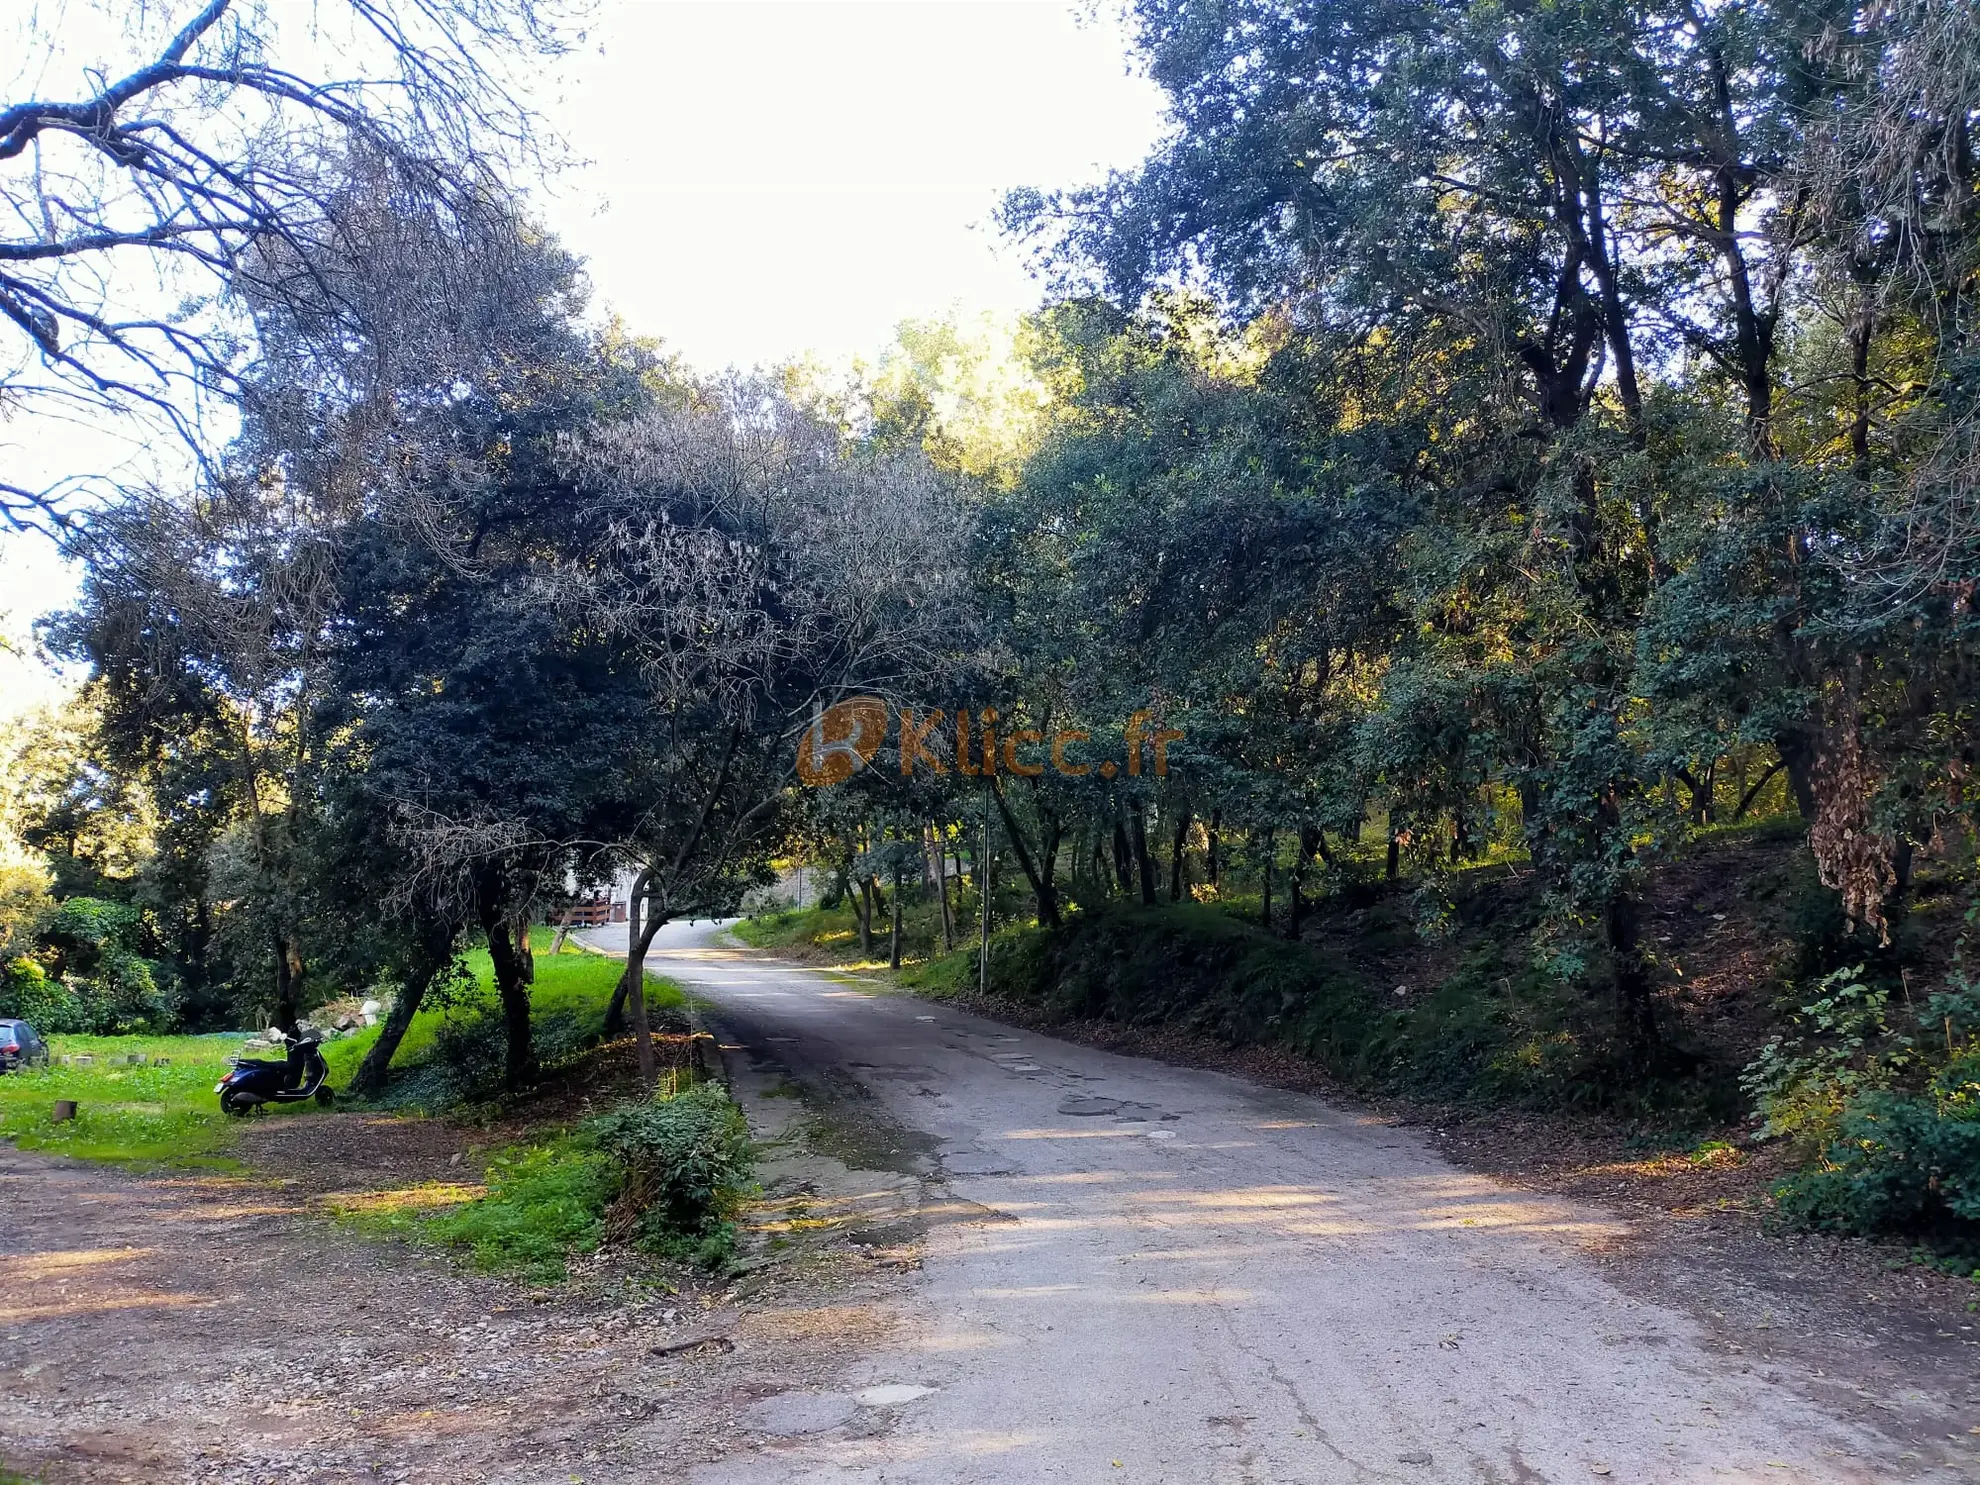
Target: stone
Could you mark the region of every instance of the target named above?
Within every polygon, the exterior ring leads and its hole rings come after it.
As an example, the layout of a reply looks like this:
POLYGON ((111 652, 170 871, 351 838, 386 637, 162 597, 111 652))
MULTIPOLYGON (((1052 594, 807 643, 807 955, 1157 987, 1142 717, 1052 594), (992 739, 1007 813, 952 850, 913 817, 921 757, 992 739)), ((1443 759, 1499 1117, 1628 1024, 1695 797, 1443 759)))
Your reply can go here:
POLYGON ((852 1396, 833 1393, 785 1393, 760 1400, 744 1411, 745 1426, 756 1432, 781 1437, 787 1437, 826 1432, 844 1425, 855 1415, 857 1404, 852 1396))
POLYGON ((368 999, 361 1004, 360 1014, 367 1018, 375 1018, 383 1012, 383 1005, 378 999, 368 999))

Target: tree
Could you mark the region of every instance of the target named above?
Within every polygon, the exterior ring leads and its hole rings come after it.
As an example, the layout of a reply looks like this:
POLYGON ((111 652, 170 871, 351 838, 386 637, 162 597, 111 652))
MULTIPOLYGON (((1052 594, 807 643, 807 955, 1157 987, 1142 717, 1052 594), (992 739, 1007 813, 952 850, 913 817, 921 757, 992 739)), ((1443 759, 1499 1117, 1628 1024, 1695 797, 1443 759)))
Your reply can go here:
MULTIPOLYGON (((253 326, 240 301, 311 307, 324 345, 355 337, 390 342, 397 327, 339 295, 323 264, 341 247, 337 202, 354 164, 385 183, 404 217, 426 217, 462 234, 503 236, 513 220, 501 206, 504 171, 535 152, 534 127, 513 83, 521 69, 564 48, 558 12, 543 0, 346 0, 295 15, 244 0, 178 0, 138 9, 110 4, 22 10, 11 25, 15 56, 39 61, 18 76, 71 80, 62 92, 0 101, 0 316, 14 337, 0 402, 60 419, 93 409, 141 421, 207 459, 214 451, 211 418, 238 386, 253 326), (157 271, 159 287, 147 290, 131 270, 141 264, 157 271)), ((49 484, 0 481, 0 519, 17 528, 62 525, 84 476, 74 472, 49 484)))

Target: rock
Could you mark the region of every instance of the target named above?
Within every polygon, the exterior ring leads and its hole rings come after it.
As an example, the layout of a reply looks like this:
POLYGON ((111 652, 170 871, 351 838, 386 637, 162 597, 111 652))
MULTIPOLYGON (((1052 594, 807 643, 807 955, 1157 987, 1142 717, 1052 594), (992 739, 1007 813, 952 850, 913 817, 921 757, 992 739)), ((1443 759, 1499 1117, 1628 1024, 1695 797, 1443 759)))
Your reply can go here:
POLYGON ((743 1412, 744 1424, 753 1431, 774 1436, 787 1437, 825 1432, 842 1426, 854 1417, 857 1405, 854 1398, 846 1394, 824 1393, 786 1393, 761 1400, 743 1412))
POLYGON ((375 999, 368 999, 361 1004, 360 1014, 367 1019, 367 1025, 374 1018, 380 1015, 384 1008, 381 1002, 375 999))

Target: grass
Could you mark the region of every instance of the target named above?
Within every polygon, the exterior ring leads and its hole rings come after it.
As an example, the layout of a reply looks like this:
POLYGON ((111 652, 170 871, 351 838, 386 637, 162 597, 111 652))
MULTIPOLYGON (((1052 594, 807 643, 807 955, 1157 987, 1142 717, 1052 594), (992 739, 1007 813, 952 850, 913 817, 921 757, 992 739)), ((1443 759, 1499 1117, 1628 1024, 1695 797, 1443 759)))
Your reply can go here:
POLYGON ((476 1268, 539 1283, 563 1280, 570 1256, 596 1251, 604 1236, 605 1212, 621 1186, 620 1177, 589 1134, 556 1132, 539 1141, 504 1148, 491 1158, 481 1183, 435 1183, 333 1199, 332 1211, 343 1224, 362 1233, 438 1244, 461 1251, 476 1268))
POLYGON ((232 1137, 211 1090, 241 1045, 237 1035, 100 1037, 52 1035, 48 1040, 55 1055, 87 1055, 97 1059, 93 1066, 23 1070, 0 1077, 0 1136, 21 1147, 92 1160, 230 1168, 235 1164, 226 1154, 232 1137), (74 1119, 57 1125, 51 1118, 57 1100, 75 1100, 79 1111, 74 1119), (144 1065, 129 1065, 132 1054, 145 1057, 144 1065), (155 1065, 159 1056, 171 1059, 168 1066, 155 1065))
MULTIPOLYGON (((25 1149, 101 1161, 227 1169, 238 1167, 230 1153, 235 1126, 220 1110, 212 1089, 242 1045, 235 1033, 199 1036, 50 1036, 55 1056, 92 1056, 94 1065, 25 1070, 0 1077, 0 1136, 25 1149), (57 1125, 51 1115, 60 1099, 78 1103, 78 1117, 57 1125)), ((548 1054, 568 1053, 594 1043, 602 1032, 604 1013, 621 968, 617 961, 575 949, 552 958, 550 930, 537 929, 534 944, 539 956, 532 996, 533 1022, 548 1054)), ((461 1002, 421 1010, 401 1044, 394 1066, 415 1071, 429 1061, 443 1027, 495 1014, 492 967, 484 949, 465 956, 476 989, 461 1002)), ((380 1033, 374 1027, 324 1046, 332 1087, 344 1087, 380 1033)), ((648 1002, 662 1009, 685 1005, 679 988, 648 979, 648 1002)), ((312 1103, 271 1107, 270 1116, 297 1117, 320 1113, 312 1103)))

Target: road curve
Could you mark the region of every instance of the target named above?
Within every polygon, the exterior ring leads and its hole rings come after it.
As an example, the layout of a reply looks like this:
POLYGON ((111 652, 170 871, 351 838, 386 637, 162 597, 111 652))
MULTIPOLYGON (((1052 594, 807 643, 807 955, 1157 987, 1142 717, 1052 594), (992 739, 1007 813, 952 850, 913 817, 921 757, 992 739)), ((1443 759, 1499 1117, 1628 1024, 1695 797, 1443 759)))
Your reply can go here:
POLYGON ((1628 1297, 1607 1281, 1587 1249, 1621 1228, 1602 1211, 1509 1189, 1443 1161, 1425 1138, 1293 1093, 1068 1044, 833 975, 726 948, 710 926, 670 925, 648 963, 706 998, 723 1038, 760 1073, 786 1078, 868 1125, 871 1154, 924 1175, 931 1218, 915 1309, 893 1349, 849 1361, 847 1391, 889 1383, 932 1390, 892 1407, 886 1427, 823 1396, 765 1414, 781 1438, 692 1472, 695 1485, 891 1482, 1424 1482, 1860 1482, 1901 1479, 1925 1463, 1831 1416, 1788 1385, 1723 1352, 1686 1315, 1628 1297))

